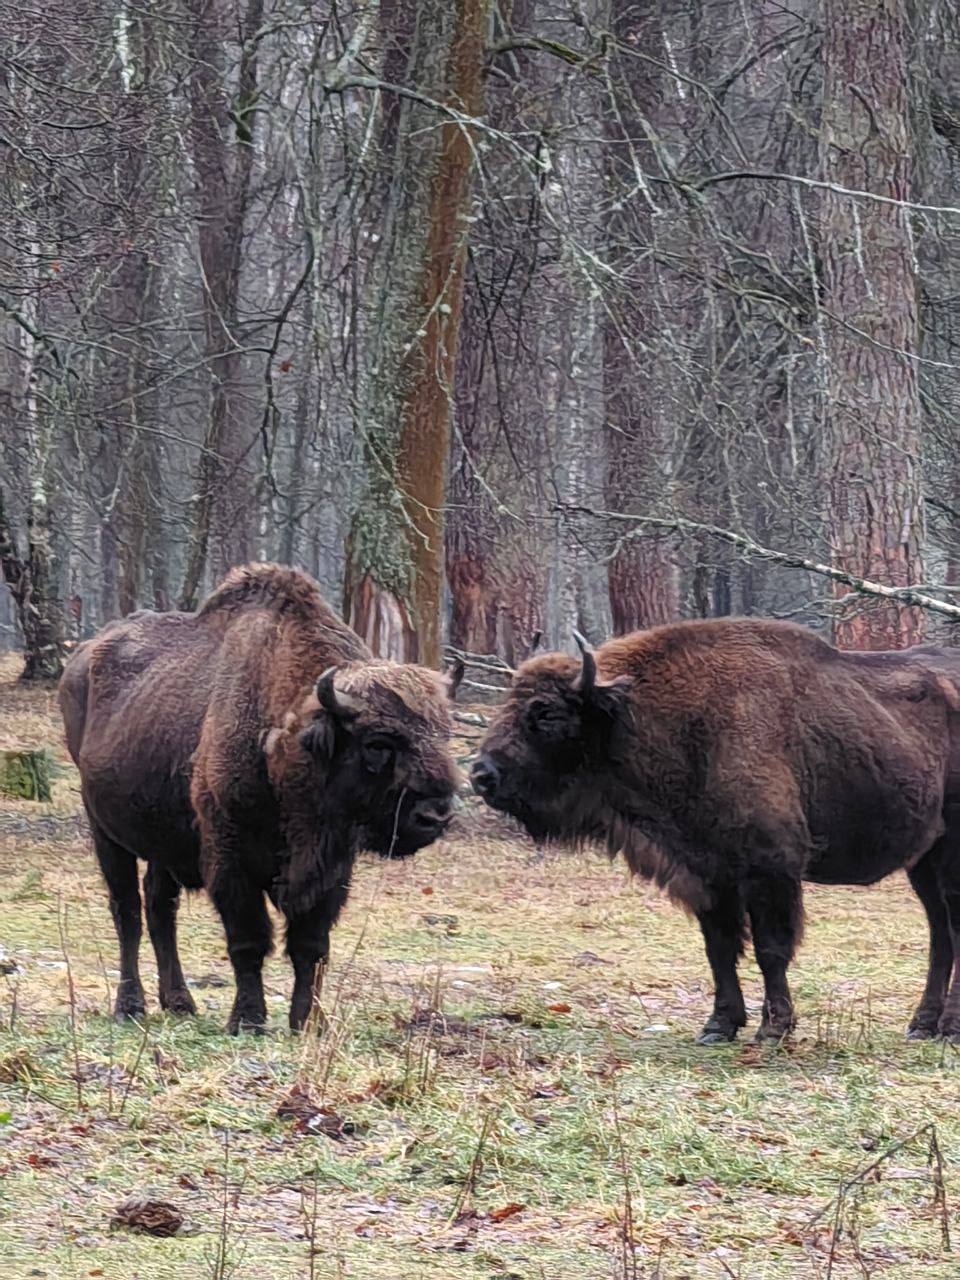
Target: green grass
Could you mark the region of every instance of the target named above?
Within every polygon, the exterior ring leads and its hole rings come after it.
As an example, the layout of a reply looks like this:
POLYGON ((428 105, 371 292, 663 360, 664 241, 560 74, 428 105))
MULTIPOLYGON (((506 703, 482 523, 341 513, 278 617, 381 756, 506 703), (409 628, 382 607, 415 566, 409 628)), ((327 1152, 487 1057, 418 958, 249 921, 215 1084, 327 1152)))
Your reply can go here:
MULTIPOLYGON (((364 860, 340 927, 324 998, 331 1022, 322 1037, 293 1038, 283 1029, 291 977, 282 956, 271 959, 266 977, 272 1032, 262 1038, 224 1036, 231 986, 197 986, 198 1020, 160 1016, 149 944, 142 955, 151 1011, 145 1028, 115 1026, 107 1015, 117 956, 112 923, 78 814, 76 778, 63 770, 50 806, 11 801, 0 808, 0 949, 22 972, 0 978, 0 1122, 0 1255, 3 1277, 242 1277, 251 1280, 481 1278, 743 1277, 748 1280, 827 1276, 833 1221, 828 1209, 841 1181, 930 1122, 942 1148, 951 1224, 960 1244, 960 1059, 951 1047, 907 1043, 901 1035, 922 982, 926 936, 920 910, 901 879, 872 890, 815 890, 808 893, 809 931, 793 975, 801 1025, 791 1045, 759 1048, 749 1041, 711 1051, 692 1043, 711 1003, 706 964, 696 927, 657 895, 599 857, 547 855, 505 838, 480 814, 468 833, 395 866, 364 860), (113 1212, 132 1193, 174 1201, 188 1218, 187 1234, 161 1240, 110 1229, 113 1212), (295 1084, 348 1124, 340 1141, 276 1115, 295 1084), (623 1223, 630 1212, 633 1242, 624 1261, 623 1223), (73 978, 76 1026, 71 1021, 67 958, 73 978)), ((960 1259, 943 1251, 926 1144, 920 1140, 889 1157, 852 1197, 832 1269, 834 1277, 957 1277, 960 1259)), ((205 899, 194 896, 181 910, 182 957, 190 979, 229 978, 222 933, 205 899)), ((0 711, 21 741, 60 742, 48 699, 0 685, 0 711)), ((750 963, 743 970, 755 1025, 761 990, 750 963)))

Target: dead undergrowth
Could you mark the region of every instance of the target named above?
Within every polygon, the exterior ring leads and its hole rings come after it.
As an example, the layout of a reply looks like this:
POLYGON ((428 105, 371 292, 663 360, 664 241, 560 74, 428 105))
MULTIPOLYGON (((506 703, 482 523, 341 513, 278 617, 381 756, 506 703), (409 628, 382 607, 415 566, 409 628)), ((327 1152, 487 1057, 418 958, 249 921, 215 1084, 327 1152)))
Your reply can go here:
MULTIPOLYGON (((666 902, 600 857, 542 854, 482 817, 405 865, 362 861, 323 994, 329 1022, 321 1036, 293 1038, 283 1029, 291 977, 281 957, 270 961, 267 984, 273 1027, 264 1039, 224 1037, 231 981, 220 929, 205 899, 192 897, 181 910, 182 956, 201 1012, 195 1021, 159 1015, 150 947, 143 951, 151 1011, 144 1026, 116 1027, 107 1015, 117 974, 114 932, 79 813, 75 774, 63 768, 50 806, 11 802, 0 807, 0 1244, 4 1277, 221 1278, 400 1280, 450 1276, 534 1280, 718 1277, 957 1277, 960 1263, 945 1249, 960 1198, 960 1062, 951 1047, 907 1043, 901 1034, 921 984, 926 944, 921 912, 899 878, 873 890, 813 890, 808 895, 810 924, 793 976, 802 1027, 793 1041, 779 1048, 743 1043, 710 1052, 692 1044, 710 1002, 707 970, 696 928, 666 902)), ((20 739, 62 747, 52 698, 11 684, 15 667, 0 667, 0 728, 20 739)), ((756 971, 745 966, 753 1023, 761 1000, 756 971)))

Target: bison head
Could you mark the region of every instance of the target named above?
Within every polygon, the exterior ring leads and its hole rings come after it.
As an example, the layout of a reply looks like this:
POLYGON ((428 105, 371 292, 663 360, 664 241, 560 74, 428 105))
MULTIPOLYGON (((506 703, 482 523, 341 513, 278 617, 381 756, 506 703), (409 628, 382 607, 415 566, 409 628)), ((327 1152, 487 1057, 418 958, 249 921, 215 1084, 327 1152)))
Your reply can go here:
POLYGON ((441 836, 450 820, 459 777, 448 746, 451 723, 449 705, 463 672, 461 667, 445 677, 419 666, 377 660, 347 662, 322 673, 308 707, 309 721, 299 733, 300 756, 322 772, 324 809, 351 828, 359 845, 387 857, 406 857, 441 836))
POLYGON ((518 818, 534 838, 601 838, 605 832, 598 816, 603 804, 606 769, 625 707, 623 681, 605 682, 598 678, 595 655, 579 634, 580 660, 555 652, 530 659, 516 671, 508 698, 489 729, 471 771, 472 787, 492 807, 518 818))

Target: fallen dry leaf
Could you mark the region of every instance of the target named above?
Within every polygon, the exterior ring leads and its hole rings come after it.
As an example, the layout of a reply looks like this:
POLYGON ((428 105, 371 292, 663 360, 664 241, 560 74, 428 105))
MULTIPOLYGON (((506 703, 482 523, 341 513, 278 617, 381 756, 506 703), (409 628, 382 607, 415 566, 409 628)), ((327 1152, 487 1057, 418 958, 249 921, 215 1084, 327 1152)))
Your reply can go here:
POLYGON ((316 1102, 305 1087, 299 1084, 294 1084, 287 1095, 278 1105, 276 1114, 281 1118, 293 1118, 296 1122, 296 1129, 300 1132, 319 1133, 338 1141, 355 1131, 354 1124, 338 1115, 331 1109, 316 1102))
POLYGON ((184 1216, 176 1206, 169 1202, 151 1199, 141 1196, 131 1196, 116 1209, 110 1224, 112 1229, 126 1229, 159 1237, 169 1237, 175 1235, 184 1224, 184 1216))
POLYGON ((492 1211, 488 1215, 491 1222, 499 1223, 521 1212, 526 1208, 525 1204, 512 1202, 499 1209, 492 1211))
POLYGON ((571 1012, 571 1007, 568 1003, 562 1002, 557 1002, 546 1006, 547 1009, 552 1012, 564 1014, 571 1012))
POLYGON ((55 1166, 57 1162, 53 1157, 34 1152, 27 1155, 27 1162, 30 1166, 35 1168, 55 1166))

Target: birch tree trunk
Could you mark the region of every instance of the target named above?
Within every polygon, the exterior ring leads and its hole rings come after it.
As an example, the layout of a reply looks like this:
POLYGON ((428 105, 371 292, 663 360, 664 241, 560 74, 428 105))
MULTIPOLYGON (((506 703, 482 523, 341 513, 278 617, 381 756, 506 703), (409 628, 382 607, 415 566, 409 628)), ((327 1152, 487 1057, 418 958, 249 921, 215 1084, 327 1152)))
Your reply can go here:
MULTIPOLYGON (((33 194, 19 179, 11 166, 10 221, 9 229, 27 249, 22 265, 22 296, 19 308, 3 307, 11 322, 13 372, 10 402, 16 443, 5 439, 20 454, 21 508, 26 534, 19 546, 8 505, 11 497, 0 484, 0 577, 7 585, 13 598, 24 643, 25 661, 23 681, 57 679, 62 671, 64 648, 63 618, 57 586, 50 501, 56 405, 55 394, 41 398, 45 362, 52 358, 42 336, 40 306, 41 231, 36 218, 33 194)), ((29 108, 34 91, 30 78, 13 72, 7 86, 25 102, 24 119, 30 119, 29 108)))
MULTIPOLYGON (((600 140, 604 132, 601 78, 581 71, 551 93, 547 138, 552 144, 552 172, 546 180, 543 199, 549 225, 557 241, 555 263, 548 269, 540 352, 543 377, 544 436, 548 442, 546 499, 574 506, 602 501, 606 478, 606 440, 604 432, 602 286, 604 250, 598 192, 603 189, 604 165, 600 140)), ((573 647, 572 630, 579 629, 598 642, 611 630, 607 573, 600 547, 585 545, 582 531, 561 517, 554 525, 547 581, 546 632, 550 645, 573 647)), ((569 6, 545 3, 540 16, 553 24, 569 21, 571 40, 591 40, 606 26, 610 8, 606 0, 594 0, 578 9, 579 24, 569 6)), ((604 58, 599 46, 590 50, 593 59, 604 58)))

